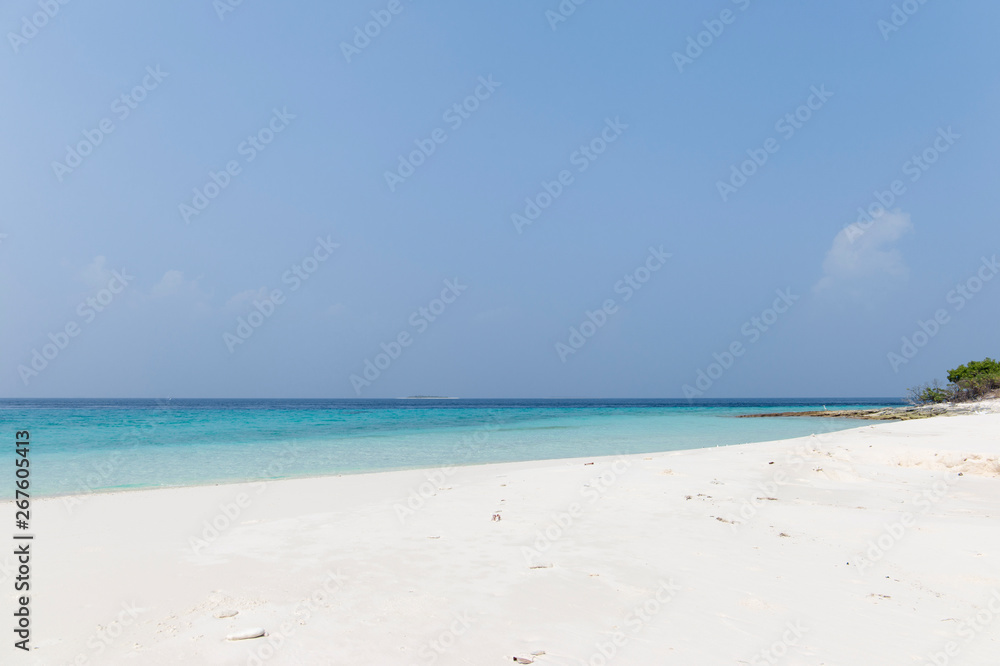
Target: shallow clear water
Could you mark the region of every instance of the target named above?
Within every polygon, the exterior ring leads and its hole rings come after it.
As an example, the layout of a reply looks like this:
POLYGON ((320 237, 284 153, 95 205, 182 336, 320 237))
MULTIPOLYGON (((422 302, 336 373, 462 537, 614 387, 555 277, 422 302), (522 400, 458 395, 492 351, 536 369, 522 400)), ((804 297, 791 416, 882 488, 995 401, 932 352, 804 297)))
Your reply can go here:
MULTIPOLYGON (((773 440, 858 427, 859 421, 817 418, 735 419, 733 415, 757 412, 898 405, 897 400, 821 400, 701 401, 659 400, 0 400, 0 423, 11 448, 1 463, 4 478, 13 479, 13 447, 15 430, 30 430, 32 495, 83 493, 103 489, 170 486, 449 465, 675 450, 773 440)), ((12 483, 0 483, 0 498, 13 496, 12 483)))

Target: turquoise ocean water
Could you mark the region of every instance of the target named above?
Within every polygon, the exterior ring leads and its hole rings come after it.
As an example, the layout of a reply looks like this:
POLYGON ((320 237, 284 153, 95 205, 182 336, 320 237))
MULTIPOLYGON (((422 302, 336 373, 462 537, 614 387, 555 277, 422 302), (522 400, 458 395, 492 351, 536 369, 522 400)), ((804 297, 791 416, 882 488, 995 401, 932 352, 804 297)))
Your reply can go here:
MULTIPOLYGON (((15 430, 30 430, 32 495, 53 495, 115 489, 191 485, 248 480, 366 472, 381 470, 676 450, 774 440, 857 427, 864 422, 840 419, 806 418, 733 419, 742 413, 899 405, 901 401, 876 399, 705 401, 653 400, 0 400, 0 421, 10 446, 0 466, 6 469, 4 476, 13 480, 15 430)), ((13 482, 0 485, 0 498, 11 498, 13 482)))

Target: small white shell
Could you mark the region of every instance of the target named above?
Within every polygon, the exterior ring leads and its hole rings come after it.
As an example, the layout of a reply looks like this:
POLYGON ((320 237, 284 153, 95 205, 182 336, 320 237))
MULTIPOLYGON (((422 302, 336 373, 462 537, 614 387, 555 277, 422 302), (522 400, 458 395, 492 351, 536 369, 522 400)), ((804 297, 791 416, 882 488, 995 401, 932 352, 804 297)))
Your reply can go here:
POLYGON ((247 628, 227 635, 226 640, 230 641, 247 640, 262 637, 266 634, 265 629, 261 628, 247 628))

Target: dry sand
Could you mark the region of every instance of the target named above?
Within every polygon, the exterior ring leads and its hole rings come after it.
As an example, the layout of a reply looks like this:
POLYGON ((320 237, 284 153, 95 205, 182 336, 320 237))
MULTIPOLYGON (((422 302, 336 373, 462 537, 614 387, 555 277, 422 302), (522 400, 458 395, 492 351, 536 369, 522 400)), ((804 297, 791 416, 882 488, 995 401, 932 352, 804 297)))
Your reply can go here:
POLYGON ((715 666, 733 664, 898 665, 996 664, 1000 619, 1000 415, 972 415, 872 425, 838 433, 770 443, 624 457, 561 460, 93 495, 33 502, 32 651, 28 654, 12 648, 12 556, 0 556, 7 638, 1 652, 3 664, 442 664, 590 664, 715 666), (225 640, 258 628, 268 632, 261 638, 225 640))

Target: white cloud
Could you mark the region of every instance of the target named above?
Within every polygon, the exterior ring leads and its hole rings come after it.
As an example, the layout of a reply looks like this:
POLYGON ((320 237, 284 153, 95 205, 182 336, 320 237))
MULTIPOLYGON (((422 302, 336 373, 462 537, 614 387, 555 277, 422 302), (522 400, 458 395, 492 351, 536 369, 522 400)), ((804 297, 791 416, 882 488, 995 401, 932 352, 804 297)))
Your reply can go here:
POLYGON ((876 290, 875 283, 883 284, 887 281, 904 281, 909 273, 900 251, 892 246, 913 228, 909 215, 898 210, 880 215, 866 230, 854 223, 843 229, 836 235, 823 263, 824 275, 813 288, 818 292, 846 285, 856 291, 864 283, 871 285, 871 290, 876 290))
POLYGON ((84 267, 81 273, 81 277, 85 284, 90 288, 104 288, 112 278, 111 270, 107 266, 106 256, 100 255, 94 258, 91 262, 84 267))
POLYGON ((171 269, 166 271, 158 281, 146 292, 140 294, 145 298, 153 299, 170 298, 178 299, 204 312, 209 309, 210 294, 204 292, 198 282, 198 278, 187 279, 181 270, 171 269))
POLYGON ((150 295, 154 297, 159 297, 172 295, 178 293, 185 284, 182 272, 177 270, 168 270, 156 284, 150 289, 150 295))
POLYGON ((235 313, 242 312, 250 308, 255 300, 260 301, 268 300, 270 297, 270 290, 266 287, 261 287, 256 290, 246 290, 238 293, 231 297, 224 306, 223 309, 226 313, 235 313))
MULTIPOLYGON (((209 309, 210 295, 203 292, 196 279, 186 279, 182 271, 172 269, 166 271, 154 285, 147 290, 141 289, 136 281, 130 280, 127 289, 136 304, 152 299, 171 297, 179 297, 185 302, 203 312, 209 309)), ((126 267, 115 268, 109 266, 105 256, 99 255, 84 267, 80 274, 80 278, 87 286, 90 292, 107 287, 114 277, 114 269, 126 276, 137 277, 126 267)))

